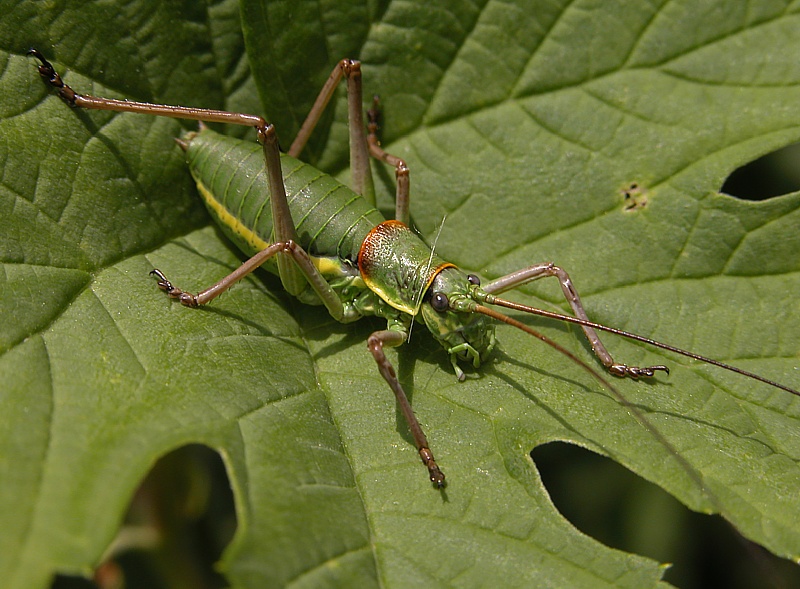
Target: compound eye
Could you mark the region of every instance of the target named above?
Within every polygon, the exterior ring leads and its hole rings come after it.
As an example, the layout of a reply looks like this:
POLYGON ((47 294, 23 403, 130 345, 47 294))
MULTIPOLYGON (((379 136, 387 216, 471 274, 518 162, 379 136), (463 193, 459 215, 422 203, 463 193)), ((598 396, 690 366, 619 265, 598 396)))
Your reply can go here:
POLYGON ((469 274, 467 277, 468 281, 471 285, 477 286, 481 286, 480 285, 481 282, 479 277, 473 274, 469 274))
POLYGON ((437 292, 432 295, 430 303, 434 310, 438 312, 442 312, 446 311, 449 307, 449 302, 448 298, 445 294, 440 292, 437 292))

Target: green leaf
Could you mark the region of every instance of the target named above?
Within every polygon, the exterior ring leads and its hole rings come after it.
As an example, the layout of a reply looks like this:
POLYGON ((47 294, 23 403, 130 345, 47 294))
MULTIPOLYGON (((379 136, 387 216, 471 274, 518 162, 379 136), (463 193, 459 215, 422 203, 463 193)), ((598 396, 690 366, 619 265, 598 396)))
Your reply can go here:
MULTIPOLYGON (((192 441, 212 446, 223 455, 234 491, 240 528, 224 559, 225 574, 236 587, 488 585, 639 588, 657 585, 664 569, 652 560, 610 549, 576 531, 554 508, 528 455, 534 446, 561 439, 605 454, 673 494, 691 509, 720 513, 747 537, 782 557, 800 559, 800 400, 786 392, 626 341, 604 337, 615 357, 629 364, 668 364, 673 372, 648 383, 613 381, 669 444, 653 436, 611 393, 568 360, 525 334, 501 325, 494 359, 457 383, 445 353, 416 325, 410 344, 389 354, 449 482, 445 493, 432 490, 395 402, 364 347, 378 320, 343 326, 286 295, 271 275, 253 276, 203 310, 186 310, 160 293, 146 274, 156 266, 183 288, 199 291, 236 267, 241 258, 209 223, 173 141, 182 124, 171 120, 69 109, 42 83, 25 51, 34 45, 79 93, 267 114, 287 145, 337 59, 355 56, 364 62, 365 96, 380 94, 384 112, 383 145, 412 168, 412 223, 432 242, 446 216, 436 247, 440 255, 489 280, 534 263, 551 260, 568 270, 592 319, 696 351, 800 389, 800 193, 750 204, 717 192, 731 170, 800 138, 798 5, 784 2, 527 2, 468 4, 464 2, 241 2, 242 25, 236 3, 80 2, 0 2, 0 117, 0 253, 4 265, 0 293, 0 575, 9 587, 44 587, 55 572, 85 573, 95 565, 114 536, 134 490, 158 456, 192 441)), ((347 179, 345 110, 340 96, 306 155, 330 172, 347 179)), ((578 329, 525 318, 598 369, 578 329)), ((513 298, 549 309, 568 310, 556 284, 524 286, 513 298)), ((381 208, 391 212, 392 173, 376 164, 381 208)))

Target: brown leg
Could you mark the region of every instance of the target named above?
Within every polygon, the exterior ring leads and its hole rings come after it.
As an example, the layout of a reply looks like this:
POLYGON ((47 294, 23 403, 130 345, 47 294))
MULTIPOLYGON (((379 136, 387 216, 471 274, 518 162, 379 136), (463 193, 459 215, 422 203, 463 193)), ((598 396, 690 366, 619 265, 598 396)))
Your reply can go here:
MULTIPOLYGON (((56 89, 60 98, 72 107, 94 110, 105 110, 143 114, 209 122, 228 123, 255 127, 259 141, 262 145, 271 193, 271 204, 276 242, 290 242, 297 243, 298 239, 287 201, 281 168, 277 137, 273 126, 269 124, 261 117, 248 114, 180 106, 164 105, 110 99, 78 94, 69 86, 65 84, 52 65, 37 50, 33 49, 28 52, 41 62, 38 68, 39 74, 48 84, 56 89)), ((292 260, 285 256, 279 256, 278 261, 279 275, 284 286, 289 293, 296 294, 302 291, 306 286, 306 279, 302 272, 292 260)))
POLYGON ((367 139, 370 155, 394 167, 396 178, 396 206, 395 219, 407 225, 410 221, 409 205, 410 197, 410 185, 409 170, 404 160, 383 150, 377 137, 378 123, 380 115, 378 98, 376 95, 373 99, 373 106, 368 112, 368 134, 367 139))
POLYGON ((398 346, 405 342, 407 334, 397 331, 384 330, 375 332, 369 337, 367 345, 377 364, 380 372, 395 394, 397 401, 408 425, 421 458, 429 472, 430 480, 440 489, 445 486, 445 476, 441 471, 436 463, 432 453, 429 448, 427 439, 396 376, 394 369, 386 357, 383 350, 384 346, 398 346))
POLYGON ((362 79, 360 62, 343 58, 333 69, 288 151, 289 155, 298 158, 342 78, 346 78, 347 82, 349 127, 350 139, 350 158, 354 191, 361 195, 374 205, 375 199, 364 127, 362 108, 362 79))
MULTIPOLYGON (((486 285, 484 289, 487 293, 498 294, 539 278, 546 277, 557 277, 564 295, 578 318, 588 322, 588 317, 583 307, 581 300, 566 271, 550 262, 531 266, 497 279, 486 285)), ((630 366, 616 362, 607 350, 594 329, 586 325, 581 326, 590 344, 593 351, 610 373, 616 376, 636 378, 653 376, 656 371, 668 372, 667 367, 662 365, 643 367, 630 366)))

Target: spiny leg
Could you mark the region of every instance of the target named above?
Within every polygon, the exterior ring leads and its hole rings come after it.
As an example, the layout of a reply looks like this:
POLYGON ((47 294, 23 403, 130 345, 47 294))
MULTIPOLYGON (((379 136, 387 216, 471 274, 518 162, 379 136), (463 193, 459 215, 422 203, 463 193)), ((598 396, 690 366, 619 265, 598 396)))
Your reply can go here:
MULTIPOLYGON (((583 307, 579 296, 573 285, 569 276, 563 269, 550 262, 532 266, 506 275, 491 282, 484 287, 485 292, 492 294, 498 294, 509 290, 536 279, 544 277, 554 277, 558 278, 563 293, 577 317, 585 321, 589 320, 583 307)), ((656 371, 669 372, 668 368, 663 365, 644 367, 629 366, 615 361, 602 343, 597 333, 591 326, 581 325, 594 353, 613 376, 636 378, 645 377, 652 377, 656 371)))
POLYGON ((368 338, 368 348, 376 362, 380 372, 394 393, 398 403, 411 432, 420 456, 429 472, 430 480, 440 489, 445 486, 445 476, 439 468, 429 448, 427 439, 416 417, 405 393, 397 378, 393 367, 384 354, 384 346, 394 347, 402 344, 406 341, 407 335, 404 331, 383 330, 375 332, 368 338))

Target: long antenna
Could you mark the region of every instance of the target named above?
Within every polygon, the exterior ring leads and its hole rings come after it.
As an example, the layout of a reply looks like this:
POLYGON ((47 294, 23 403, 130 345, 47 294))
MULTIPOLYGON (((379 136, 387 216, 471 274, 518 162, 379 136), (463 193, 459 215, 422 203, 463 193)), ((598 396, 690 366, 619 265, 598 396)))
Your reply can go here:
POLYGON ((560 313, 549 311, 510 301, 489 294, 484 302, 540 316, 551 318, 608 332, 670 351, 677 354, 707 363, 767 384, 800 397, 800 391, 746 370, 697 354, 639 335, 560 313))

